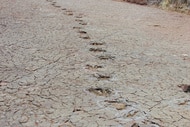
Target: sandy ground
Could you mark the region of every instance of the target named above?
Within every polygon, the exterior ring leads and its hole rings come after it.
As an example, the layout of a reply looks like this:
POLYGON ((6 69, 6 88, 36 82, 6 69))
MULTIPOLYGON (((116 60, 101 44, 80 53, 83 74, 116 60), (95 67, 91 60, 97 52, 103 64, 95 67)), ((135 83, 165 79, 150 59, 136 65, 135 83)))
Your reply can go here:
POLYGON ((173 12, 169 12, 149 7, 126 3, 108 0, 23 0, 1 0, 0 3, 0 105, 0 127, 113 127, 189 127, 190 123, 190 94, 185 92, 177 86, 184 84, 190 84, 190 16, 173 12))

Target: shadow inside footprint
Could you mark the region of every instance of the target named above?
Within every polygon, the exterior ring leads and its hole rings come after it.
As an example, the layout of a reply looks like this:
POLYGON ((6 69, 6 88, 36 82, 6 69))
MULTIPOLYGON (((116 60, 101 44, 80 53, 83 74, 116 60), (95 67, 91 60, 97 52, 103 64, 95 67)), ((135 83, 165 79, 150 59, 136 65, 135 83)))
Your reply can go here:
POLYGON ((183 91, 187 93, 190 92, 190 85, 184 84, 179 85, 177 86, 180 87, 183 91))
POLYGON ((79 22, 83 22, 83 20, 81 19, 75 19, 75 21, 79 22))
POLYGON ((73 11, 69 10, 66 10, 64 14, 70 16, 72 16, 73 15, 73 11))
POLYGON ((116 58, 115 57, 110 55, 101 55, 103 56, 99 56, 97 57, 101 60, 110 60, 108 59, 112 60, 116 58))
POLYGON ((90 45, 104 45, 106 43, 97 42, 94 42, 90 43, 90 45))
POLYGON ((126 108, 128 105, 126 103, 116 100, 110 100, 112 101, 108 100, 105 100, 105 102, 109 103, 115 108, 118 110, 122 110, 126 108))
POLYGON ((74 14, 71 12, 66 12, 65 15, 72 16, 74 14))
POLYGON ((52 5, 55 6, 56 4, 56 2, 52 2, 51 6, 52 5))
POLYGON ((110 75, 98 74, 94 74, 93 76, 95 77, 99 80, 106 80, 111 78, 111 76, 110 75))
POLYGON ((132 127, 140 127, 139 124, 135 123, 130 126, 132 127))
POLYGON ((101 68, 103 68, 103 66, 97 65, 93 65, 95 66, 87 64, 86 67, 86 69, 93 70, 101 68))
POLYGON ((107 51, 101 48, 90 48, 89 51, 94 52, 105 52, 107 51))
POLYGON ((99 88, 89 88, 88 91, 95 94, 99 96, 109 96, 112 92, 113 91, 109 88, 103 88, 97 87, 99 88))
POLYGON ((129 127, 163 127, 163 126, 155 122, 149 121, 150 120, 145 120, 144 122, 140 124, 136 123, 133 124, 129 127))
POLYGON ((81 22, 78 24, 83 25, 87 25, 87 23, 85 22, 81 22))
POLYGON ((62 8, 62 10, 68 10, 66 8, 62 8))
POLYGON ((87 34, 87 32, 82 30, 79 30, 78 33, 85 34, 87 34))
POLYGON ((82 34, 81 33, 80 38, 85 39, 90 39, 90 37, 86 34, 82 34))
POLYGON ((73 29, 76 29, 79 30, 83 28, 79 27, 73 27, 73 29))

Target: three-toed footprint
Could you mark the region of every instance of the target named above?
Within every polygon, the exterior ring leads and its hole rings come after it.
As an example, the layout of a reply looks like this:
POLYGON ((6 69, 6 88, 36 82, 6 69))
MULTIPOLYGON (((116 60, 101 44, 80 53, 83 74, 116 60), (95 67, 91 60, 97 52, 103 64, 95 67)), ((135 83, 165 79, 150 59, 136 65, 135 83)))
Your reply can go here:
POLYGON ((79 22, 80 25, 87 25, 87 23, 85 22, 79 22))
POLYGON ((80 34, 80 38, 85 39, 90 39, 89 35, 87 34, 80 34))
POLYGON ((99 45, 104 45, 106 43, 100 42, 91 42, 90 45, 98 46, 99 45))
POLYGON ((94 52, 105 52, 107 51, 101 48, 90 48, 89 51, 94 52))
POLYGON ((73 11, 69 10, 66 10, 64 14, 70 16, 72 16, 73 15, 73 11))

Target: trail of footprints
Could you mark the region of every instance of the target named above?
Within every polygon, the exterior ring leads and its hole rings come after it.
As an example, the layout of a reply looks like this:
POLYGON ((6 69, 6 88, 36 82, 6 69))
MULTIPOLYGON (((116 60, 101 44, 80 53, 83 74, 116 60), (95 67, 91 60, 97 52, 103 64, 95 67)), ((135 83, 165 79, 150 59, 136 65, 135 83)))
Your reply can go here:
MULTIPOLYGON (((72 10, 65 8, 63 8, 59 5, 53 0, 47 0, 45 1, 50 2, 53 7, 57 8, 61 8, 61 10, 63 10, 65 15, 69 16, 73 16, 74 17, 76 22, 78 22, 79 26, 74 26, 73 28, 78 34, 79 32, 79 38, 86 40, 90 40, 90 37, 87 32, 83 30, 83 28, 86 24, 87 26, 87 22, 83 21, 83 15, 81 14, 74 16, 74 12, 72 10)), ((102 46, 106 44, 107 43, 101 42, 91 42, 88 44, 94 47, 89 48, 89 52, 98 53, 105 53, 106 51, 105 49, 97 47, 100 46, 102 46)), ((100 60, 114 60, 115 57, 114 57, 110 55, 107 55, 103 54, 96 57, 100 60)), ((108 75, 96 74, 96 77, 94 74, 93 76, 97 78, 99 80, 103 80, 107 79, 107 80, 111 78, 112 77, 108 75)), ((86 69, 92 70, 96 70, 104 67, 100 65, 86 65, 86 69)))
MULTIPOLYGON (((63 10, 65 15, 69 16, 73 16, 74 17, 76 22, 78 22, 79 26, 74 26, 73 28, 78 34, 79 32, 79 38, 86 40, 90 40, 90 37, 87 32, 83 30, 83 26, 87 25, 87 22, 83 21, 83 15, 81 14, 74 16, 74 12, 71 10, 66 8, 62 8, 60 7, 62 6, 57 5, 57 3, 53 0, 46 0, 51 3, 52 6, 56 8, 61 8, 61 11, 62 10, 63 10)), ((102 46, 106 44, 107 43, 101 42, 91 42, 88 44, 94 47, 89 48, 89 52, 98 53, 105 53, 106 51, 105 49, 97 47, 100 46, 102 46)), ((102 54, 104 55, 100 55, 96 57, 100 60, 114 60, 115 57, 111 56, 112 55, 108 55, 102 54)), ((86 65, 86 69, 92 70, 96 70, 100 68, 103 68, 103 66, 97 65, 86 65)), ((103 79, 107 79, 111 78, 111 76, 99 74, 96 74, 100 76, 96 76, 92 75, 95 77, 99 80, 103 79)))
MULTIPOLYGON (((79 33, 79 38, 86 40, 90 40, 91 39, 87 32, 83 30, 83 27, 89 24, 86 23, 88 22, 84 22, 82 18, 83 18, 83 15, 81 14, 74 16, 74 12, 73 11, 66 8, 62 8, 53 1, 55 0, 47 0, 47 2, 50 2, 53 7, 57 8, 61 8, 64 12, 65 15, 74 17, 76 22, 78 22, 79 26, 74 26, 73 29, 74 30, 78 33, 79 33)), ((89 48, 89 52, 96 53, 101 53, 103 54, 98 55, 97 58, 98 59, 102 61, 113 60, 115 59, 115 56, 109 55, 103 53, 107 52, 105 49, 98 47, 101 46, 102 46, 106 44, 105 42, 89 42, 89 45, 93 47, 89 48)), ((129 100, 121 100, 115 99, 113 100, 104 100, 103 103, 104 107, 106 105, 114 107, 116 110, 120 111, 125 109, 128 107, 133 107, 131 106, 135 103, 131 104, 127 101, 129 100)), ((86 89, 87 91, 96 95, 97 96, 102 96, 106 97, 111 96, 115 92, 110 88, 94 87, 96 88, 90 88, 86 89)), ((104 80, 108 80, 112 78, 113 77, 109 74, 105 74, 98 73, 91 75, 97 79, 97 81, 104 80)), ((100 69, 105 67, 101 65, 93 65, 87 64, 85 68, 86 69, 93 71, 98 71, 96 70, 100 69)), ((127 116, 128 117, 132 117, 136 115, 139 111, 131 110, 127 116)), ((130 126, 132 127, 140 127, 140 125, 136 123, 130 126)), ((155 124, 159 126, 155 126, 157 127, 162 127, 158 124, 155 124)), ((154 127, 155 123, 151 125, 154 127)), ((150 121, 149 124, 150 126, 150 121)))

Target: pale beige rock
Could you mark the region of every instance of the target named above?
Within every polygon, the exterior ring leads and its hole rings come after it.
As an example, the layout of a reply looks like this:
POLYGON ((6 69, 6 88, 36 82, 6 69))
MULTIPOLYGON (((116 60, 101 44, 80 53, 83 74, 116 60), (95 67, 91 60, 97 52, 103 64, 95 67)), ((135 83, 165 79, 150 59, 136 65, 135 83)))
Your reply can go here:
POLYGON ((113 103, 112 105, 118 110, 122 110, 126 108, 126 104, 120 103, 113 103))

